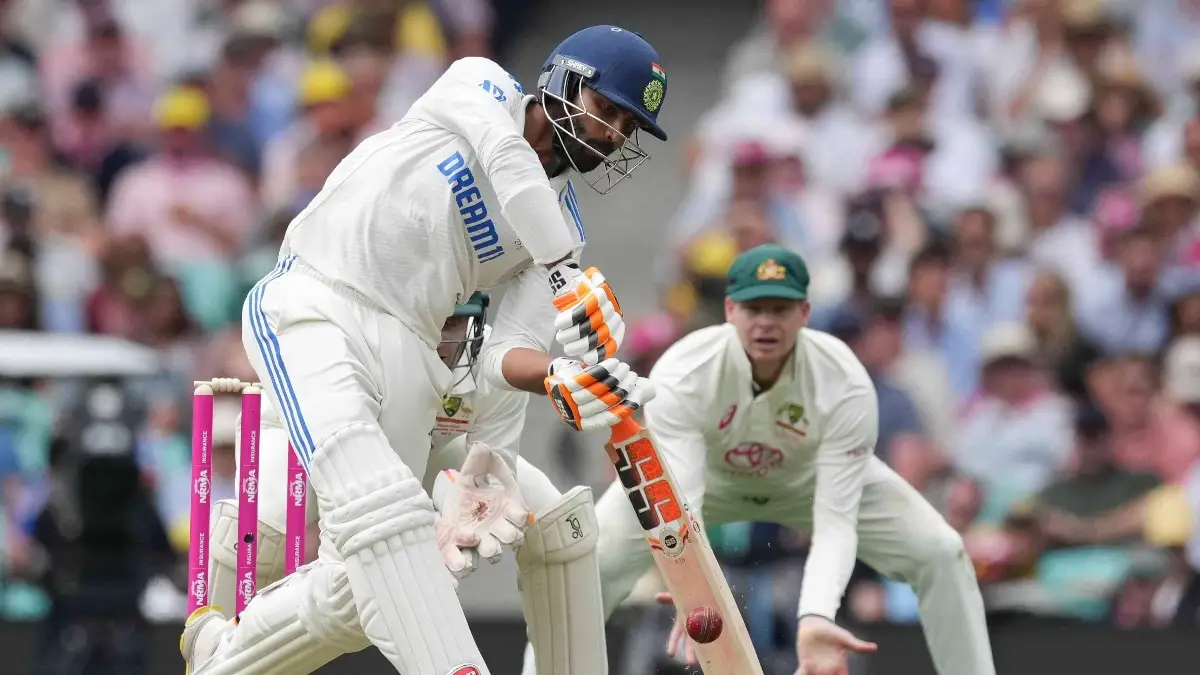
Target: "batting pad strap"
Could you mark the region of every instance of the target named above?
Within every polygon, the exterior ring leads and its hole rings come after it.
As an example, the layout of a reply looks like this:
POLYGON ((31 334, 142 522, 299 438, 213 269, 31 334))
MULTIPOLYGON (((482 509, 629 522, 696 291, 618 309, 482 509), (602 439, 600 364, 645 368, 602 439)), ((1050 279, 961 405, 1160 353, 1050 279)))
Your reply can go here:
POLYGON ((568 491, 560 501, 541 512, 526 532, 524 545, 517 551, 518 574, 528 634, 534 652, 537 672, 543 675, 607 675, 608 669, 599 568, 596 551, 599 534, 590 488, 580 486, 568 491))

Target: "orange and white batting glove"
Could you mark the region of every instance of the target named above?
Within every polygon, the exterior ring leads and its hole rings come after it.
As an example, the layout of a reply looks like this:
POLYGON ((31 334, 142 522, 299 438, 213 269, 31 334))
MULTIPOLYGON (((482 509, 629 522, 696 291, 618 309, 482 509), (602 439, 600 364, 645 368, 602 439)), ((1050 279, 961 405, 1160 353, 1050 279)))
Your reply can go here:
POLYGON ((550 270, 550 285, 555 294, 554 305, 560 311, 555 320, 556 341, 563 346, 565 353, 588 364, 594 364, 615 356, 624 336, 625 328, 621 308, 611 288, 599 270, 593 267, 581 273, 576 263, 566 262, 557 265, 550 270))
POLYGON ((571 359, 554 359, 544 385, 560 417, 574 429, 583 431, 610 427, 627 418, 653 398, 655 394, 653 383, 646 378, 638 376, 628 365, 613 357, 591 366, 571 359))

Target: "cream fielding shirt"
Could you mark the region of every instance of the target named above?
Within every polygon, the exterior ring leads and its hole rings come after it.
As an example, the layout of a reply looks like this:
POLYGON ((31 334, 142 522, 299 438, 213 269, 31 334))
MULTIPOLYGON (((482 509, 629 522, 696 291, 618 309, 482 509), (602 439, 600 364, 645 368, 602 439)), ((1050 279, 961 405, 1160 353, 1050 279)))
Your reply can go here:
POLYGON ((802 328, 793 355, 779 379, 768 391, 755 391, 750 363, 732 324, 724 324, 695 331, 669 348, 650 373, 659 394, 646 407, 646 425, 655 435, 684 496, 698 514, 707 495, 740 502, 762 499, 812 509, 813 543, 805 569, 799 614, 814 614, 834 619, 853 568, 857 551, 857 516, 863 486, 881 464, 874 454, 878 431, 878 409, 875 389, 865 369, 845 344, 826 333, 802 328))

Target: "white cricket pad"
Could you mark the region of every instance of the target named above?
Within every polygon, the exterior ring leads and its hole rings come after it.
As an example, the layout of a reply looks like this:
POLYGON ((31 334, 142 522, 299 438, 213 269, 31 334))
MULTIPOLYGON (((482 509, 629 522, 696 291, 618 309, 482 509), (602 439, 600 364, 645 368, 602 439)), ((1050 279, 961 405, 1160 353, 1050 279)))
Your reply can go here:
MULTIPOLYGON (((580 486, 569 491, 556 503, 537 515, 533 524, 527 529, 524 544, 517 552, 518 574, 528 634, 533 651, 537 674, 545 675, 608 675, 608 665, 599 569, 596 553, 599 532, 590 488, 580 486)), ((534 675, 527 658, 524 675, 534 675)))
POLYGON ((341 655, 362 650, 369 645, 360 625, 344 567, 341 563, 320 561, 302 567, 294 574, 260 591, 244 611, 236 628, 219 646, 215 654, 193 670, 194 675, 301 675, 313 672, 341 655))
MULTIPOLYGON (((219 500, 214 505, 212 515, 211 540, 213 544, 211 560, 211 579, 209 604, 230 615, 235 611, 237 546, 238 542, 237 514, 238 510, 236 500, 219 500)), ((284 562, 284 533, 260 520, 258 526, 257 588, 263 588, 283 578, 284 562)))
POLYGON ((454 589, 454 583, 436 547, 433 502, 409 469, 389 446, 386 437, 376 424, 355 423, 329 436, 316 450, 310 469, 310 480, 322 503, 322 526, 343 558, 361 624, 370 642, 404 675, 445 675, 466 664, 478 668, 480 675, 488 675, 454 589))

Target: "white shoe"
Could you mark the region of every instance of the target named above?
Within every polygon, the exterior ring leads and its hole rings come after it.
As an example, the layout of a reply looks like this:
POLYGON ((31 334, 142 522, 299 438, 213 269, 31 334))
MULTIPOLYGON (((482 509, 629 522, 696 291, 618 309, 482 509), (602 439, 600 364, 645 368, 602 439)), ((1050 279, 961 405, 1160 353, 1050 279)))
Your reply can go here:
POLYGON ((180 640, 180 651, 186 665, 185 675, 195 675, 209 661, 216 652, 223 637, 234 629, 235 622, 227 619, 216 606, 205 606, 197 609, 187 618, 180 640))

